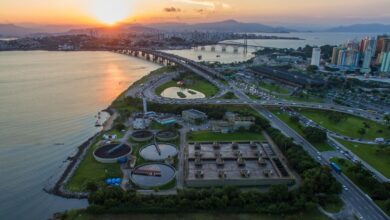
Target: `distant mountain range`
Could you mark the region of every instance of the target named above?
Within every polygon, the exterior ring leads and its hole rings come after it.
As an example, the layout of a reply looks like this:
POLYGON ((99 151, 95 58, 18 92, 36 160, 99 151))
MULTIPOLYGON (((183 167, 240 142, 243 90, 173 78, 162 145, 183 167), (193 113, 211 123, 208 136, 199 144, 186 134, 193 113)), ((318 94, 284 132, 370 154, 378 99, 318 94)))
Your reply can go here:
POLYGON ((258 23, 249 23, 239 22, 235 20, 225 20, 225 21, 206 23, 187 24, 185 23, 165 23, 146 25, 144 26, 164 31, 204 31, 227 32, 268 32, 275 33, 288 32, 292 32, 293 30, 287 28, 281 27, 274 27, 258 23))
POLYGON ((37 33, 60 34, 58 33, 67 34, 74 34, 87 33, 93 30, 105 31, 130 32, 147 32, 170 31, 175 31, 179 32, 184 31, 204 31, 227 32, 261 32, 278 33, 291 32, 295 30, 282 27, 274 27, 257 23, 246 23, 233 20, 225 20, 225 21, 206 23, 189 24, 183 23, 166 23, 144 24, 122 24, 114 28, 106 27, 97 27, 89 28, 73 26, 54 26, 56 25, 48 26, 43 26, 31 28, 28 28, 11 24, 0 24, 0 36, 23 36, 37 33))
POLYGON ((43 25, 41 26, 33 25, 30 27, 25 27, 21 25, 9 24, 0 24, 0 36, 9 37, 20 37, 29 35, 40 34, 56 34, 66 32, 74 28, 80 29, 84 26, 77 25, 79 26, 73 25, 43 25))
POLYGON ((374 23, 372 24, 356 24, 347 26, 343 26, 335 27, 327 30, 325 31, 334 32, 362 32, 381 33, 390 33, 390 25, 380 24, 374 23))
MULTIPOLYGON (((131 32, 137 32, 150 33, 162 31, 174 31, 179 32, 186 31, 237 32, 245 32, 249 33, 258 32, 279 33, 296 32, 296 30, 284 27, 278 27, 256 23, 247 23, 234 20, 225 20, 225 21, 206 23, 187 24, 185 23, 165 23, 143 24, 122 24, 113 28, 111 27, 89 27, 73 25, 61 25, 31 26, 27 27, 11 24, 0 24, 0 36, 7 37, 18 37, 36 34, 54 34, 58 35, 69 34, 86 34, 96 30, 100 32, 113 34, 131 32)), ((355 24, 348 26, 341 26, 322 30, 329 32, 361 32, 384 33, 390 33, 390 25, 382 24, 355 24)))
POLYGON ((30 34, 38 32, 40 32, 40 31, 36 29, 32 29, 23 27, 17 26, 13 24, 0 24, 0 36, 9 36, 16 37, 30 34))

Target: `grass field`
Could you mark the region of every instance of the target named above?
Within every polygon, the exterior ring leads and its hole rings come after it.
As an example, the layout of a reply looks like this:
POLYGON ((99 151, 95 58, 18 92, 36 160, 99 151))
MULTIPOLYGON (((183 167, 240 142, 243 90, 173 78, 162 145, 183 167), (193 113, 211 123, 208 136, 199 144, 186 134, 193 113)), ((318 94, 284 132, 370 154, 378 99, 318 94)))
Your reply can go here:
POLYGON ((207 131, 200 131, 196 132, 193 132, 187 136, 190 141, 237 141, 256 140, 265 140, 265 139, 261 133, 245 132, 241 132, 229 133, 225 134, 207 131))
POLYGON ((259 100, 262 98, 255 95, 249 94, 251 93, 246 93, 247 96, 251 99, 255 100, 259 100))
POLYGON ((275 96, 277 96, 279 98, 291 101, 304 102, 310 102, 319 103, 323 102, 323 99, 319 97, 315 96, 309 94, 302 97, 298 96, 286 95, 279 95, 275 94, 275 96))
POLYGON ((317 210, 309 211, 304 213, 292 214, 282 216, 280 215, 258 214, 240 214, 218 213, 193 213, 161 214, 141 214, 137 213, 125 214, 116 214, 118 215, 110 214, 94 215, 88 214, 82 210, 73 210, 68 212, 68 214, 65 220, 125 220, 129 219, 146 220, 179 220, 183 219, 194 220, 217 220, 221 219, 228 220, 286 220, 299 219, 322 220, 326 220, 330 219, 323 215, 317 210))
POLYGON ((114 129, 112 130, 111 130, 105 133, 106 134, 110 135, 114 135, 114 133, 117 137, 117 139, 123 138, 124 134, 123 132, 122 134, 122 132, 115 129, 114 129))
POLYGON ((271 92, 275 93, 284 94, 288 94, 290 93, 289 90, 286 89, 274 84, 271 84, 262 82, 259 86, 262 88, 263 88, 271 92))
POLYGON ((86 155, 84 159, 80 164, 75 173, 70 179, 66 186, 69 190, 77 192, 84 191, 86 190, 86 184, 89 182, 94 182, 98 184, 103 184, 103 180, 108 177, 122 177, 122 173, 120 169, 119 164, 106 164, 98 162, 94 159, 93 154, 93 150, 95 150, 97 146, 95 143, 91 148, 88 149, 86 155))
MULTIPOLYGON (((206 80, 198 76, 191 74, 192 75, 187 74, 184 78, 185 80, 189 80, 193 82, 192 83, 185 85, 184 88, 191 89, 202 93, 207 97, 211 97, 218 93, 218 88, 214 85, 206 80)), ((172 87, 177 87, 177 82, 175 81, 171 81, 169 82, 164 84, 157 87, 155 91, 157 95, 159 95, 166 89, 172 87)))
MULTIPOLYGON (((388 155, 377 153, 377 151, 381 146, 377 145, 373 145, 363 144, 354 143, 343 140, 338 139, 339 142, 358 156, 363 160, 369 164, 388 178, 390 178, 390 158, 388 155)), ((386 147, 390 147, 390 146, 386 146, 386 147)))
MULTIPOLYGON (((284 122, 291 128, 294 130, 303 137, 304 137, 304 135, 302 129, 295 123, 290 120, 288 115, 276 109, 271 109, 271 112, 280 119, 284 122)), ((330 151, 335 149, 326 142, 323 143, 311 143, 316 149, 322 152, 325 151, 330 151)))
POLYGON ((328 117, 329 111, 314 110, 310 110, 304 109, 306 110, 297 110, 306 117, 309 118, 324 127, 330 130, 343 135, 354 138, 359 138, 368 139, 372 140, 378 137, 390 138, 390 130, 386 126, 370 120, 355 116, 347 114, 339 113, 344 115, 346 120, 342 120, 341 122, 337 123, 332 122, 328 117), (371 128, 366 128, 366 134, 360 135, 358 132, 359 129, 364 127, 364 121, 371 128), (377 132, 382 129, 382 133, 377 132))

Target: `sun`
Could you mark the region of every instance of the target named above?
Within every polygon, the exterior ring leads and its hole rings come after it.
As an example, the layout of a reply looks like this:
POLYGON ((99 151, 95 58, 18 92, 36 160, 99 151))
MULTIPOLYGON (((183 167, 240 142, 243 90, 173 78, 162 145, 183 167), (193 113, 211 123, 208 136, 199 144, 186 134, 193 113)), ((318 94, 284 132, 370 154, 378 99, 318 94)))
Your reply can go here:
POLYGON ((91 12, 94 17, 101 22, 102 22, 108 25, 112 25, 117 23, 118 22, 123 20, 129 16, 131 11, 131 7, 128 0, 95 0, 91 2, 91 12))

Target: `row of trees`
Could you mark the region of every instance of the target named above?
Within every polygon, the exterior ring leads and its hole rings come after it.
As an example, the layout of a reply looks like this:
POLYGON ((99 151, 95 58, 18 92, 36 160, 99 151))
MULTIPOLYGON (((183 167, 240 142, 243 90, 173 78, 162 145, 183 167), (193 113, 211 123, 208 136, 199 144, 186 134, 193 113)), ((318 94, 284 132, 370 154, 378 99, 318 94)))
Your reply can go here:
POLYGON ((139 194, 134 191, 128 191, 124 192, 117 188, 106 188, 91 193, 89 200, 90 205, 87 210, 93 213, 118 212, 178 212, 213 211, 236 212, 252 212, 281 214, 282 213, 293 213, 310 209, 315 208, 315 202, 304 194, 297 191, 288 191, 287 185, 275 185, 270 188, 269 193, 263 193, 257 190, 242 191, 236 187, 230 186, 226 186, 222 188, 186 189, 178 191, 177 195, 158 196, 144 195, 139 194))
POLYGON ((299 122, 300 120, 298 116, 296 115, 294 115, 289 117, 289 120, 294 123, 298 125, 298 126, 302 131, 304 135, 310 142, 315 143, 322 143, 326 141, 327 140, 327 136, 326 132, 319 128, 310 126, 306 127, 303 127, 299 122))

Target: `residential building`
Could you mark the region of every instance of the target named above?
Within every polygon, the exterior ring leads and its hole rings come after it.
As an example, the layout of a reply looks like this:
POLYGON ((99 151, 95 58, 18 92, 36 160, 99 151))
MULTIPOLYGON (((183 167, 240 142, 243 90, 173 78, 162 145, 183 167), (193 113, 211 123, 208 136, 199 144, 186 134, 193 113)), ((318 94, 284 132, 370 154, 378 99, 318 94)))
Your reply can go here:
POLYGON ((361 70, 362 73, 367 73, 371 72, 371 63, 372 59, 375 54, 376 44, 376 40, 372 38, 365 38, 363 43, 361 44, 365 47, 362 50, 362 51, 364 55, 363 60, 363 64, 361 70))
POLYGON ((384 35, 380 35, 382 36, 378 36, 377 41, 376 50, 375 55, 377 56, 382 53, 390 51, 390 36, 384 35))
POLYGON ((334 47, 332 53, 332 55, 331 64, 336 65, 337 65, 338 61, 338 57, 340 49, 342 48, 339 47, 334 47))
POLYGON ((386 73, 390 73, 390 50, 389 52, 385 52, 382 59, 382 63, 381 65, 380 72, 386 73))
POLYGON ((311 65, 317 66, 317 68, 320 64, 321 54, 321 49, 319 48, 313 48, 311 61, 311 65))

